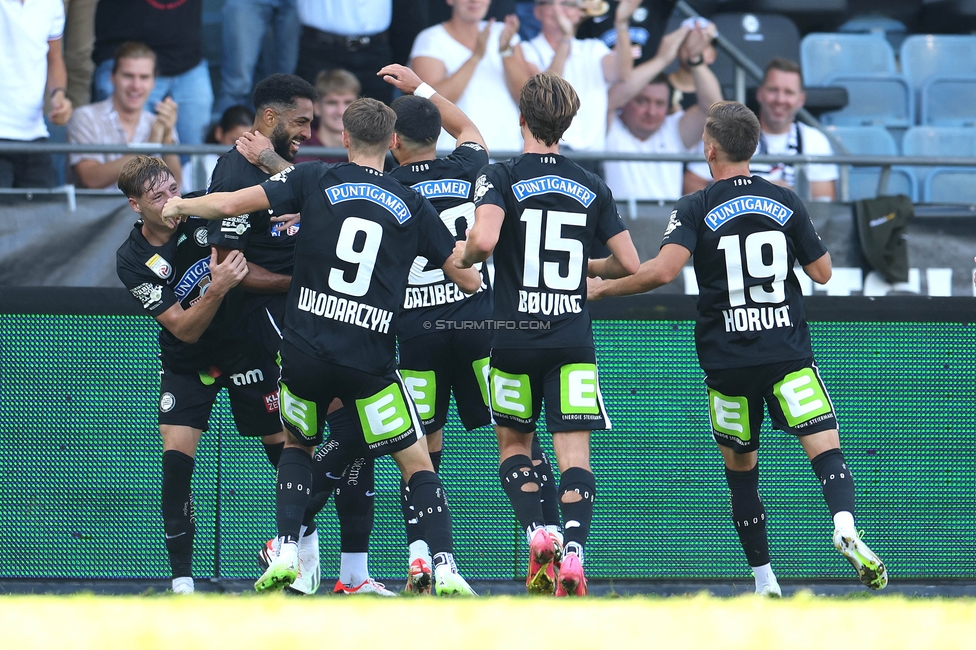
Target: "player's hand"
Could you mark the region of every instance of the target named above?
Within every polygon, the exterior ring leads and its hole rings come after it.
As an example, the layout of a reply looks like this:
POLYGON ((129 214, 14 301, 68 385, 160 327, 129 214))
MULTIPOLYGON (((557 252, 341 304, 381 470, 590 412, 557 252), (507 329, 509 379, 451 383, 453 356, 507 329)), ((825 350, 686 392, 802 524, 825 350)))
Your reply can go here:
POLYGON ((576 27, 570 19, 565 9, 560 2, 556 1, 552 6, 555 17, 563 38, 575 38, 576 27))
POLYGON ((600 277, 602 271, 606 261, 605 259, 589 259, 587 266, 587 276, 590 278, 600 277))
POLYGON ((663 36, 660 43, 656 54, 656 58, 667 63, 674 61, 677 57, 682 44, 688 34, 692 30, 687 26, 683 25, 674 31, 663 36))
POLYGON ((161 218, 166 225, 171 228, 175 228, 184 218, 180 211, 181 197, 175 196, 167 200, 161 212, 161 218))
POLYGON ((419 76, 411 69, 405 66, 398 64, 391 64, 384 67, 376 74, 384 80, 399 89, 405 94, 412 94, 423 82, 419 76))
POLYGON ((453 263, 456 268, 463 269, 471 268, 472 264, 464 262, 464 257, 466 250, 466 241, 459 241, 456 242, 453 254, 453 263))
POLYGON ((487 49, 487 43, 491 34, 495 20, 494 18, 488 20, 484 28, 479 31, 478 35, 472 55, 474 57, 478 60, 482 59, 487 49))
POLYGON ((510 14, 505 17, 504 26, 499 39, 499 50, 504 51, 510 47, 512 38, 518 33, 520 26, 520 22, 516 14, 510 14))
POLYGON ((239 284, 248 273, 247 261, 240 250, 231 250, 222 262, 218 262, 218 253, 216 247, 211 247, 210 267, 211 281, 208 291, 216 291, 218 295, 222 296, 239 284))
MULTIPOLYGON (((238 151, 247 161, 253 165, 259 166, 258 159, 262 151, 269 149, 273 151, 273 145, 269 138, 259 132, 245 132, 236 140, 235 144, 238 151)), ((263 170, 267 173, 270 170, 263 170)))
POLYGON ((50 101, 50 109, 48 116, 52 123, 61 126, 66 125, 72 114, 73 108, 72 103, 66 96, 64 90, 58 89, 50 101))
POLYGON ((603 295, 603 288, 606 283, 602 278, 588 277, 586 282, 587 284, 587 301, 594 301, 602 299, 603 295))
POLYGON ((157 103, 155 107, 156 116, 155 123, 161 127, 164 136, 171 135, 176 124, 178 116, 178 104, 170 97, 166 97, 165 99, 157 103))
POLYGON ((274 224, 274 229, 279 232, 284 232, 290 227, 299 225, 301 217, 300 213, 295 213, 291 214, 287 214, 274 216, 270 219, 274 224))
POLYGON ((642 0, 621 0, 617 7, 615 15, 615 24, 628 23, 636 10, 641 4, 642 0))

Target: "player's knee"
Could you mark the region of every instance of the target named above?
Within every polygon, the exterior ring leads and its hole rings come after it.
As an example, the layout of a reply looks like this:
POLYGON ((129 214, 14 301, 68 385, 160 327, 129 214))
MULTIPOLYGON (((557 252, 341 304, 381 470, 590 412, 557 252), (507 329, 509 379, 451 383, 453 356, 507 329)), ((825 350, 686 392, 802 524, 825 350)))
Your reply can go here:
POLYGON ((592 472, 579 467, 570 467, 562 474, 559 489, 561 503, 576 503, 585 500, 593 503, 596 491, 595 478, 592 472))

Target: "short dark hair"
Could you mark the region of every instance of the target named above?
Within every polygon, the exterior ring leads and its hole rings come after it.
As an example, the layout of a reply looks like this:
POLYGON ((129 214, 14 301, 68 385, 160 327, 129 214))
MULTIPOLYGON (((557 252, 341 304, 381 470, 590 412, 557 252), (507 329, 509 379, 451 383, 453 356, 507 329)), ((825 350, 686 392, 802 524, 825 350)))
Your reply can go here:
POLYGON ((120 60, 125 59, 130 59, 147 58, 153 60, 153 75, 156 76, 157 56, 155 52, 148 46, 140 42, 130 41, 126 41, 119 45, 115 50, 112 70, 112 74, 116 73, 118 69, 120 60))
POLYGON ((404 95, 394 100, 391 106, 396 115, 395 130, 398 135, 409 144, 419 147, 428 147, 436 144, 442 128, 441 115, 438 109, 430 99, 414 95, 404 95))
POLYGON ((720 101, 713 104, 708 111, 705 127, 705 131, 725 153, 731 162, 739 162, 748 161, 755 153, 759 142, 760 132, 760 125, 755 113, 739 102, 729 101, 720 101))
POLYGON ((238 104, 228 107, 223 113, 219 122, 212 124, 208 130, 205 139, 206 143, 214 144, 218 143, 215 132, 218 125, 224 133, 238 126, 252 127, 254 120, 254 111, 248 107, 243 105, 238 104))
POLYGON ((174 177, 171 171, 161 159, 144 155, 138 155, 125 163, 121 170, 118 182, 118 187, 127 198, 138 198, 154 189, 169 179, 174 177))
POLYGON ((277 73, 270 76, 259 82, 255 88, 252 97, 255 111, 260 112, 270 107, 280 112, 297 108, 296 98, 304 98, 314 102, 316 98, 316 92, 313 86, 303 79, 295 75, 277 73))
POLYGON ((519 102, 519 109, 531 134, 547 146, 556 144, 571 124, 580 107, 579 97, 569 82, 551 72, 541 72, 530 78, 522 87, 519 102))
POLYGON ((388 149, 391 137, 394 131, 396 120, 396 115, 392 109, 382 102, 375 99, 366 97, 358 99, 348 106, 343 115, 342 120, 344 129, 350 139, 352 146, 367 153, 379 153, 388 149))
POLYGON ((802 74, 800 65, 794 61, 781 57, 774 57, 766 66, 764 70, 763 83, 764 85, 769 75, 769 72, 773 70, 796 74, 800 76, 802 86, 802 74))

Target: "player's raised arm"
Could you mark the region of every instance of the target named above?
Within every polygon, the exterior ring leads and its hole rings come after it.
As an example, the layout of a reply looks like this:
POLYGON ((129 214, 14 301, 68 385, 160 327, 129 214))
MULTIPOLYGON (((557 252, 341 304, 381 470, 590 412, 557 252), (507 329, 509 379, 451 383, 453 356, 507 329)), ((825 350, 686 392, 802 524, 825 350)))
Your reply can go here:
MULTIPOLYGON (((591 278, 588 282, 587 296, 589 300, 598 300, 605 297, 637 294, 652 290, 669 283, 676 278, 691 255, 689 249, 677 244, 666 244, 655 258, 641 264, 634 274, 623 278, 604 281, 596 280, 591 278)), ((593 260, 592 262, 606 262, 606 260, 593 260)))
POLYGON ((218 192, 195 198, 189 199, 174 197, 168 200, 162 211, 162 218, 170 220, 179 221, 188 216, 195 216, 205 219, 213 220, 231 216, 236 216, 259 210, 265 210, 272 207, 264 190, 261 186, 253 186, 233 192, 218 192))

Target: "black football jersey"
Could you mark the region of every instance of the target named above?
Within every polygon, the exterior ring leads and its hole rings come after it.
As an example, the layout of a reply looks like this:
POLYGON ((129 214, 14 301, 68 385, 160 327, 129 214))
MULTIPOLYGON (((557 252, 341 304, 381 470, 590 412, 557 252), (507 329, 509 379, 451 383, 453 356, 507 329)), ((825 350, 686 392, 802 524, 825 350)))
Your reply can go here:
POLYGON ((378 375, 390 373, 395 369, 395 319, 404 295, 408 274, 416 256, 421 255, 440 268, 452 254, 455 242, 430 202, 386 173, 351 163, 328 164, 310 161, 283 171, 262 184, 274 211, 280 214, 296 212, 302 213, 302 228, 296 245, 294 270, 286 304, 284 337, 309 355, 336 364, 357 368, 378 375))
MULTIPOLYGON (((186 310, 196 303, 204 294, 211 281, 209 262, 211 252, 206 221, 192 217, 181 225, 167 243, 158 247, 148 243, 142 232, 142 222, 137 222, 126 241, 117 251, 117 272, 120 280, 150 315, 156 318, 178 302, 186 310)), ((179 372, 192 372, 207 368, 220 360, 225 336, 219 325, 219 318, 215 317, 205 334, 195 343, 189 344, 179 340, 164 327, 159 334, 160 351, 165 364, 179 372)))
MULTIPOLYGON (((392 170, 391 175, 405 185, 411 187, 427 198, 438 212, 444 226, 456 241, 465 240, 467 230, 474 225, 474 207, 473 194, 474 184, 479 172, 488 162, 487 151, 478 143, 464 142, 447 157, 402 166, 392 170)), ((414 259, 397 323, 397 336, 402 340, 430 332, 437 322, 483 321, 491 316, 492 306, 487 265, 482 265, 482 289, 474 294, 465 294, 435 266, 423 256, 414 259), (424 328, 424 322, 432 324, 424 328)), ((462 325, 445 325, 444 327, 462 327, 462 325)))
POLYGON ((700 364, 705 370, 744 367, 813 357, 801 291, 794 269, 795 264, 806 265, 819 259, 826 251, 801 200, 795 193, 756 176, 740 176, 720 181, 677 202, 661 244, 677 243, 692 252, 699 290, 696 342, 700 364))
POLYGON ((498 205, 506 212, 494 253, 494 326, 492 346, 502 348, 522 347, 543 348, 592 346, 591 322, 586 303, 586 270, 591 248, 595 242, 603 243, 625 230, 610 191, 603 180, 559 154, 524 154, 511 160, 486 166, 476 182, 474 203, 498 205))
MULTIPOLYGON (((261 211, 214 221, 210 224, 210 240, 212 244, 242 251, 248 261, 258 265, 273 273, 290 275, 293 267, 294 250, 298 225, 294 226, 283 232, 275 230, 268 210, 261 211)), ((267 180, 270 176, 247 161, 235 148, 220 157, 212 175, 208 192, 230 192, 257 185, 267 180)))

